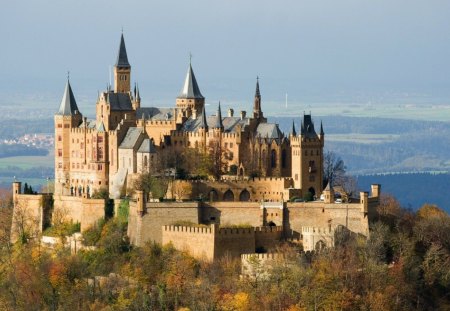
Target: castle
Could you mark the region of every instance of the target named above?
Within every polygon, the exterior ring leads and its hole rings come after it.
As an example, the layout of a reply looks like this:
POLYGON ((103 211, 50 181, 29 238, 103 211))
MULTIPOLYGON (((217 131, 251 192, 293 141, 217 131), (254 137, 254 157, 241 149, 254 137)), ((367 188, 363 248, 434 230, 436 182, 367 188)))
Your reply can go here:
POLYGON ((20 182, 13 182, 15 214, 19 208, 26 208, 37 220, 38 231, 51 224, 54 211, 64 211, 67 220, 81 223, 82 232, 105 215, 105 200, 91 198, 96 192, 105 190, 113 201, 116 211, 123 195, 133 195, 130 205, 128 234, 133 245, 141 245, 147 241, 163 243, 171 242, 179 248, 188 248, 191 253, 213 260, 228 252, 237 255, 252 252, 259 248, 272 250, 281 239, 303 240, 305 249, 313 250, 322 244, 332 246, 334 232, 343 226, 352 232, 368 236, 368 215, 379 202, 380 185, 373 185, 371 198, 367 192, 361 192, 358 202, 341 204, 335 203, 333 189, 329 186, 323 189, 323 150, 325 137, 322 123, 318 132, 310 114, 304 114, 298 134, 293 122, 290 134, 286 136, 275 123, 268 123, 263 113, 260 86, 257 78, 252 114, 242 110, 236 116, 232 108, 223 117, 219 101, 215 115, 206 116, 205 101, 190 62, 182 88, 173 108, 141 107, 141 98, 138 85, 131 89, 131 69, 122 33, 114 73, 114 88, 109 87, 97 97, 95 120, 88 120, 79 110, 69 80, 66 84, 60 107, 55 116, 55 189, 50 201, 48 195, 22 195, 20 182), (209 157, 218 174, 208 179, 177 178, 176 170, 164 160, 170 155, 182 155, 194 150, 209 157), (168 174, 172 179, 164 196, 178 202, 161 202, 149 200, 150 194, 133 188, 133 182, 144 173, 161 178, 168 174), (316 200, 311 202, 287 202, 308 195, 316 200), (173 226, 176 221, 188 221, 195 226, 173 226), (252 228, 222 228, 244 224, 252 228), (180 192, 173 190, 180 187, 188 190, 180 192), (317 200, 323 194, 324 201, 317 200))

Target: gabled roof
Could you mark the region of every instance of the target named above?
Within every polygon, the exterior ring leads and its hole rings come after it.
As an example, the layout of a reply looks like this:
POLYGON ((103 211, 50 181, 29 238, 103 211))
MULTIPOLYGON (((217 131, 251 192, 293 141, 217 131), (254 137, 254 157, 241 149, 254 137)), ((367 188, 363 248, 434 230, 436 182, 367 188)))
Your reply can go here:
POLYGON ((149 107, 145 107, 143 108, 138 108, 136 111, 136 118, 140 120, 143 116, 147 120, 158 120, 162 121, 167 120, 174 120, 175 117, 173 108, 165 108, 149 107))
POLYGON ((284 136, 277 124, 271 123, 260 123, 257 128, 256 132, 257 136, 259 136, 262 138, 276 139, 280 139, 284 136))
POLYGON ((107 100, 109 103, 112 111, 129 111, 133 110, 130 95, 126 93, 115 93, 111 91, 106 94, 107 98, 107 100))
POLYGON ((123 33, 122 32, 121 39, 118 53, 117 60, 115 66, 118 67, 131 67, 128 61, 128 59, 125 45, 123 33))
POLYGON ((204 99, 203 95, 201 93, 198 85, 192 68, 191 63, 189 63, 189 65, 187 73, 183 87, 178 98, 193 99, 204 99))
POLYGON ((144 139, 142 143, 137 152, 142 153, 156 153, 156 149, 154 145, 152 140, 148 138, 146 139, 144 139))
POLYGON ((132 127, 130 127, 127 132, 119 147, 119 148, 124 149, 133 149, 138 141, 139 137, 142 133, 142 128, 132 127))
POLYGON ((55 114, 60 115, 66 115, 64 116, 72 115, 78 113, 80 113, 77 106, 71 87, 69 80, 67 80, 64 93, 61 102, 60 107, 57 113, 55 114))
POLYGON ((100 132, 105 132, 105 129, 103 121, 100 121, 100 122, 97 127, 97 131, 100 132))

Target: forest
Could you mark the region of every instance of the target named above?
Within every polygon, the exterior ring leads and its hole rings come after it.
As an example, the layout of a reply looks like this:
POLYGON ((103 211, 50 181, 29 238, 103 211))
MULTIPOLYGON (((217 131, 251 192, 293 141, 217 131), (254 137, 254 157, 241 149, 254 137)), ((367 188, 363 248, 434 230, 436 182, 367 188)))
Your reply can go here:
MULTIPOLYGON (((196 260, 184 252, 178 251, 169 245, 147 244, 142 247, 132 247, 126 237, 127 219, 126 203, 122 205, 117 216, 100 222, 85 233, 84 238, 96 249, 72 253, 61 245, 49 250, 32 239, 23 239, 15 244, 9 242, 11 218, 11 198, 9 193, 2 192, 0 213, 0 310, 291 310, 450 310, 450 216, 435 205, 424 205, 416 212, 403 208, 395 198, 385 195, 372 220, 369 238, 344 234, 336 238, 336 247, 304 254, 298 244, 286 243, 277 250, 284 255, 269 267, 263 265, 256 259, 251 262, 253 269, 249 276, 241 276, 240 261, 225 257, 212 263, 196 260)), ((56 230, 55 234, 64 236, 64 230, 56 230)))

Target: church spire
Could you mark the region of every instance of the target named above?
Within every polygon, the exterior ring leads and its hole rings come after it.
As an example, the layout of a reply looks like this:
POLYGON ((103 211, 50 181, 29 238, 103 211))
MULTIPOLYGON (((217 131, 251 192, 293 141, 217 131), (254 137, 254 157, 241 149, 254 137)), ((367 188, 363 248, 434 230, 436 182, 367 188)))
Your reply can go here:
POLYGON ((320 131, 320 136, 323 136, 324 134, 322 122, 321 120, 320 131))
POLYGON ((78 114, 80 113, 75 100, 69 80, 68 76, 67 80, 64 93, 62 99, 59 110, 58 110, 57 114, 66 116, 71 115, 78 114))
POLYGON ((121 37, 120 44, 117 59, 115 66, 118 67, 127 68, 131 67, 128 61, 128 59, 125 45, 123 33, 122 32, 121 37))
POLYGON ((259 77, 257 77, 256 87, 254 101, 253 113, 253 117, 256 119, 263 119, 263 113, 261 109, 261 97, 259 83, 259 77))

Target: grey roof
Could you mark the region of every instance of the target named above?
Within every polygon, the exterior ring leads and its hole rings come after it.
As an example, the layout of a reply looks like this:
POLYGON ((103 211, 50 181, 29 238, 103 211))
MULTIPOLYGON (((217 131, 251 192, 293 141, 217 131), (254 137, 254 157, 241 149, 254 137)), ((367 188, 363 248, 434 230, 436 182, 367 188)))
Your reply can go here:
POLYGON ((128 61, 126 49, 124 39, 123 33, 122 32, 121 39, 118 53, 117 60, 115 66, 120 67, 131 67, 128 61))
POLYGON ((261 97, 259 85, 259 77, 257 77, 257 80, 255 93, 255 97, 261 97))
POLYGON ((198 85, 192 68, 191 63, 190 62, 189 66, 184 84, 182 89, 178 98, 195 99, 204 99, 203 95, 201 93, 198 85))
MULTIPOLYGON (((207 125, 214 124, 217 120, 216 116, 206 116, 205 119, 203 114, 194 119, 190 118, 183 124, 181 131, 193 132, 198 131, 202 126, 202 122, 206 122, 207 125)), ((240 125, 242 132, 248 124, 248 118, 241 119, 240 117, 223 117, 222 120, 222 124, 225 132, 237 132, 237 126, 240 125)))
POLYGON ((67 80, 64 93, 61 102, 58 112, 55 114, 60 115, 71 115, 75 114, 80 112, 79 111, 73 94, 70 84, 69 80, 67 80))
POLYGON ((136 111, 136 118, 140 120, 143 116, 147 120, 174 120, 175 117, 173 108, 164 108, 150 107, 147 107, 143 108, 138 108, 136 111))
POLYGON ((323 136, 324 134, 322 122, 321 120, 320 133, 320 135, 323 136))
MULTIPOLYGON (((86 127, 88 128, 95 129, 96 127, 96 120, 86 120, 86 127)), ((79 128, 84 128, 85 126, 85 121, 83 120, 81 124, 80 123, 79 128)))
POLYGON ((206 117, 206 113, 204 105, 203 104, 202 110, 202 114, 200 118, 200 122, 199 127, 204 129, 207 130, 208 130, 208 125, 206 117))
POLYGON ((127 132, 119 147, 119 148, 124 149, 130 149, 134 148, 139 138, 139 137, 142 133, 142 129, 140 128, 134 127, 130 127, 127 132))
POLYGON ((110 104, 111 110, 116 111, 129 111, 133 110, 130 95, 126 93, 115 93, 111 91, 107 93, 107 100, 110 104))
POLYGON ((296 132, 294 120, 292 122, 292 127, 291 132, 292 136, 296 136, 298 134, 296 132))
POLYGON ((262 138, 276 139, 280 139, 284 136, 277 124, 269 123, 260 123, 257 128, 256 133, 256 134, 262 138))
POLYGON ((314 128, 314 124, 312 120, 311 115, 307 115, 305 114, 303 119, 301 131, 301 135, 305 136, 307 138, 318 138, 314 128))
POLYGON ((146 139, 144 139, 141 145, 138 150, 139 153, 156 153, 156 149, 154 145, 152 140, 148 138, 146 139))
POLYGON ((216 128, 223 128, 222 117, 221 113, 221 109, 220 102, 219 102, 216 115, 215 116, 214 122, 210 123, 210 124, 214 125, 211 127, 216 128))
POLYGON ((325 191, 331 191, 332 190, 331 186, 331 182, 330 180, 327 184, 327 185, 324 190, 325 191))

